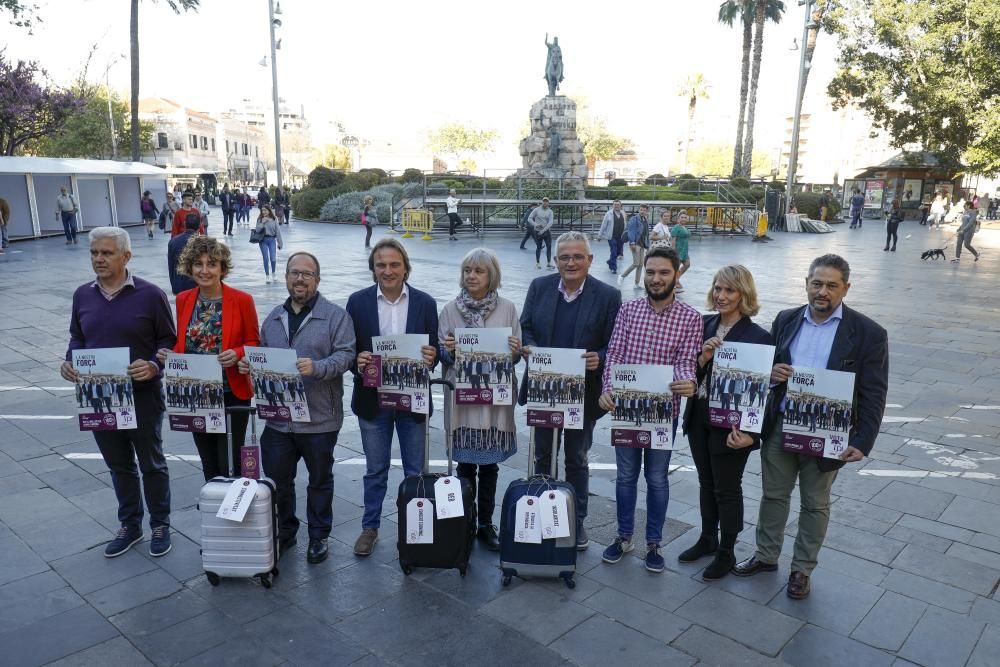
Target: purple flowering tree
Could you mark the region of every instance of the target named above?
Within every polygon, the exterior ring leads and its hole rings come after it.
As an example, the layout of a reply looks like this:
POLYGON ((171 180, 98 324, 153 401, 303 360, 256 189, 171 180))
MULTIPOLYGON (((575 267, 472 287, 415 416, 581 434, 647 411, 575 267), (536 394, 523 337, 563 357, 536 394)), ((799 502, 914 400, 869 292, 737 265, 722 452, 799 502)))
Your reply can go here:
POLYGON ((85 100, 79 93, 57 88, 50 83, 44 70, 40 69, 36 63, 19 60, 15 63, 7 59, 5 53, 0 52, 0 155, 9 156, 15 155, 26 143, 49 135, 59 130, 74 113, 83 107, 85 100))

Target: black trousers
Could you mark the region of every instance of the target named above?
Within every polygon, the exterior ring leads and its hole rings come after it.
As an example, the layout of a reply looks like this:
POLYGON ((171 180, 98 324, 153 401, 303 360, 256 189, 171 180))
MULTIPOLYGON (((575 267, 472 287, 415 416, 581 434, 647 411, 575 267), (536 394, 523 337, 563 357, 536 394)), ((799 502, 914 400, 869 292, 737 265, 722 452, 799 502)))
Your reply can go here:
POLYGON ((334 479, 333 475, 334 451, 338 436, 338 431, 319 433, 283 433, 266 426, 260 438, 263 470, 276 484, 276 499, 279 516, 279 537, 284 540, 297 535, 300 523, 296 515, 295 478, 299 459, 304 459, 308 471, 307 504, 308 535, 310 539, 323 539, 328 537, 332 528, 332 508, 334 492, 334 479))
POLYGON ((365 242, 365 248, 370 248, 370 240, 372 236, 373 230, 372 225, 364 225, 366 231, 365 242))
POLYGON ((752 450, 748 448, 733 450, 725 446, 725 439, 730 431, 710 426, 708 416, 708 402, 703 399, 694 399, 692 416, 688 432, 688 439, 698 475, 700 490, 699 494, 703 533, 711 535, 719 528, 723 534, 736 534, 743 530, 744 512, 742 478, 747 461, 752 450))
POLYGON ((457 213, 448 213, 449 221, 449 236, 453 236, 458 226, 462 225, 463 221, 457 213))
POLYGON ((124 525, 141 528, 143 517, 143 496, 150 515, 150 528, 169 525, 170 501, 170 490, 167 464, 162 448, 161 428, 165 406, 159 391, 151 389, 134 392, 137 429, 116 431, 95 431, 94 436, 105 462, 109 469, 118 504, 118 519, 124 525), (140 490, 140 471, 142 482, 140 490))
MULTIPOLYGON (((249 417, 249 413, 237 413, 230 416, 230 426, 232 430, 232 459, 235 470, 230 473, 226 447, 228 442, 225 434, 205 433, 193 433, 193 438, 201 460, 204 477, 206 481, 218 476, 228 477, 234 474, 239 475, 240 448, 245 443, 246 433, 249 417)), ((224 406, 250 406, 250 400, 238 399, 231 391, 225 391, 224 396, 224 406)))
POLYGON ((477 499, 477 517, 479 525, 483 526, 492 524, 492 519, 495 507, 495 500, 499 468, 498 464, 482 464, 458 463, 457 468, 458 477, 468 480, 473 490, 473 494, 477 499), (478 471, 478 490, 477 487, 477 469, 478 471))
POLYGON ((523 250, 527 241, 533 237, 533 231, 530 225, 526 226, 526 230, 521 242, 520 247, 523 250))
POLYGON ((895 248, 897 243, 899 222, 887 222, 886 232, 887 230, 886 248, 890 248, 890 239, 891 241, 891 248, 895 248))
POLYGON ((234 213, 233 209, 223 209, 223 214, 224 234, 232 234, 233 227, 234 223, 234 213))

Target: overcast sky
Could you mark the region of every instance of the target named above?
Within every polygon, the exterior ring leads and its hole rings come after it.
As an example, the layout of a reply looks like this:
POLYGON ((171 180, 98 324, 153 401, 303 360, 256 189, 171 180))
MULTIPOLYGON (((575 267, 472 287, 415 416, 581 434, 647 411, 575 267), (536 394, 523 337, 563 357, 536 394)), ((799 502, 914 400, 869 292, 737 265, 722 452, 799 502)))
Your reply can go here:
MULTIPOLYGON (((611 130, 632 139, 643 153, 669 154, 686 123, 686 100, 676 94, 687 74, 701 71, 711 84, 710 99, 698 104, 704 142, 733 142, 739 90, 741 31, 718 25, 716 0, 669 0, 613 3, 522 0, 489 3, 441 1, 322 2, 315 0, 280 0, 282 49, 278 52, 279 92, 290 105, 304 105, 319 142, 331 120, 341 120, 349 132, 376 142, 413 147, 425 145, 428 130, 452 120, 500 130, 503 139, 496 158, 517 167, 516 141, 531 104, 544 95, 545 32, 560 37, 566 76, 560 93, 586 96, 592 112, 605 118, 611 130)), ((235 106, 243 96, 268 104, 271 94, 270 71, 257 64, 269 52, 267 0, 203 0, 199 12, 175 16, 165 2, 142 1, 140 17, 141 97, 159 95, 210 112, 235 106)), ((25 30, 2 25, 7 57, 37 59, 58 83, 74 79, 94 42, 99 46, 90 70, 92 79, 100 79, 108 60, 129 51, 129 9, 126 0, 38 0, 43 21, 30 37, 25 30)), ((766 29, 755 135, 757 146, 775 152, 780 144, 785 118, 793 112, 799 52, 789 49, 802 30, 802 10, 794 0, 788 0, 785 21, 766 29)), ((833 71, 834 45, 832 36, 820 35, 805 108, 826 103, 825 88, 833 71)), ((110 85, 128 98, 129 65, 125 59, 110 68, 110 85)))

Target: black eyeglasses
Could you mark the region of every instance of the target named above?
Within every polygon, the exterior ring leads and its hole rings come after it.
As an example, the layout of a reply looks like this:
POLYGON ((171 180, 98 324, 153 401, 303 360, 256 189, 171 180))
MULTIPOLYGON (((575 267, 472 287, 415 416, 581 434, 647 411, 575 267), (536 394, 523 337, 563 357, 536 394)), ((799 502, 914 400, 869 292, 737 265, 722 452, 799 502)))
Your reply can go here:
POLYGON ((294 279, 304 278, 305 279, 313 279, 317 277, 317 273, 310 271, 289 270, 286 275, 294 279))

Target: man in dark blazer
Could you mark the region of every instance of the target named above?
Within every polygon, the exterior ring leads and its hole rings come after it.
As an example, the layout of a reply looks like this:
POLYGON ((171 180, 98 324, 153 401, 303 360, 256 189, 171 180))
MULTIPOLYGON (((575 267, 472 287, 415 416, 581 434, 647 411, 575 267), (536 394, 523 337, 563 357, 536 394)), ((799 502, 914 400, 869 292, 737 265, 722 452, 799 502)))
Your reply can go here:
MULTIPOLYGON (((354 323, 357 356, 353 369, 355 375, 351 407, 358 418, 367 465, 364 481, 364 511, 361 534, 354 545, 354 553, 359 556, 371 555, 378 536, 383 502, 386 495, 393 430, 397 434, 405 476, 419 475, 423 470, 425 441, 424 415, 378 406, 377 389, 364 387, 361 374, 371 359, 372 337, 385 335, 428 334, 428 344, 422 347, 423 362, 432 369, 437 361, 438 337, 438 309, 431 295, 414 288, 407 282, 411 273, 411 265, 405 249, 396 239, 385 238, 375 244, 369 257, 369 268, 376 284, 356 292, 349 297, 346 308, 354 323)), ((403 378, 403 368, 400 364, 398 377, 403 378)))
MULTIPOLYGON (((763 571, 776 571, 790 508, 790 497, 798 478, 801 500, 801 505, 790 576, 786 592, 792 599, 804 599, 810 592, 809 576, 816 565, 829 523, 831 488, 839 470, 845 463, 862 460, 872 449, 882 421, 888 385, 888 346, 886 330, 872 320, 841 303, 850 288, 850 266, 843 258, 829 253, 812 261, 806 283, 808 305, 780 312, 771 328, 777 351, 771 377, 772 395, 764 427, 761 454, 763 496, 760 505, 755 555, 733 567, 738 576, 750 576, 763 571), (855 373, 854 393, 847 448, 840 461, 785 452, 782 448, 782 423, 787 384, 797 366, 822 368, 855 373)), ((807 414, 810 425, 814 423, 819 405, 812 404, 807 414)))
MULTIPOLYGON (((621 302, 621 292, 588 275, 593 258, 588 239, 583 233, 570 231, 561 235, 556 241, 556 259, 559 273, 537 278, 530 284, 520 319, 524 347, 522 352, 527 360, 532 346, 584 349, 586 362, 586 387, 584 401, 584 424, 581 430, 565 430, 566 480, 576 489, 577 547, 582 550, 589 546, 589 539, 583 523, 587 515, 589 477, 588 454, 592 442, 595 423, 605 412, 597 405, 601 394, 604 358, 621 302)), ((550 471, 553 429, 538 428, 536 432, 535 470, 550 471)), ((519 404, 526 403, 526 382, 521 387, 519 404)))

